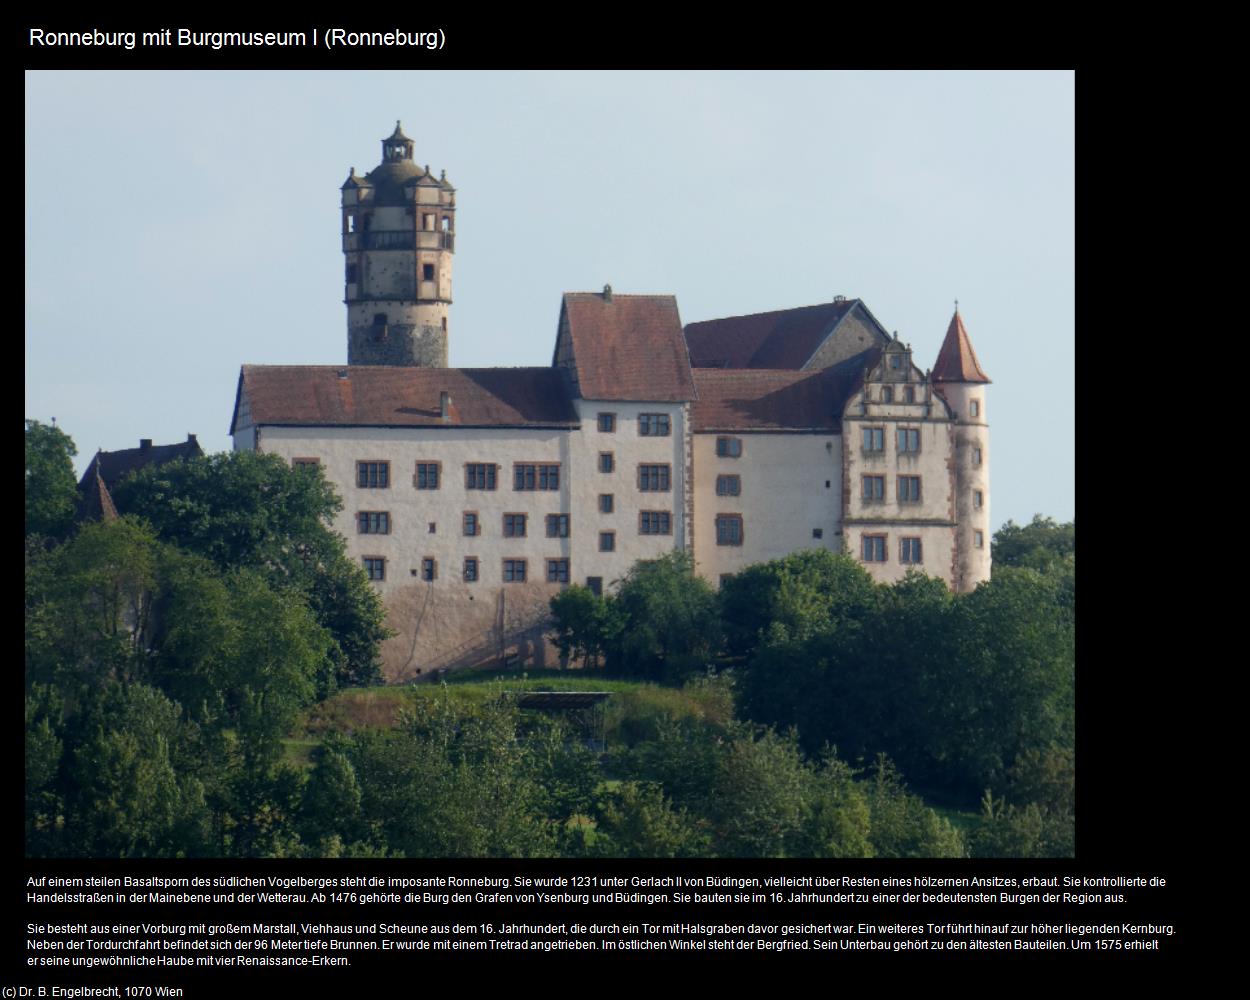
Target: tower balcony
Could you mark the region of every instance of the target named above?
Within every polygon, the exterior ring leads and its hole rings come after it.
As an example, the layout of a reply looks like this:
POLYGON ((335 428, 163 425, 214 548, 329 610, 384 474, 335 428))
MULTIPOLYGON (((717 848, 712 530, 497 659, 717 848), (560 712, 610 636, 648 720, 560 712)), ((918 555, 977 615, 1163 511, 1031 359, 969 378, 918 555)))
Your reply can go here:
POLYGON ((374 230, 343 234, 343 252, 379 250, 390 250, 441 249, 454 251, 454 233, 436 230, 409 230, 396 231, 374 230))

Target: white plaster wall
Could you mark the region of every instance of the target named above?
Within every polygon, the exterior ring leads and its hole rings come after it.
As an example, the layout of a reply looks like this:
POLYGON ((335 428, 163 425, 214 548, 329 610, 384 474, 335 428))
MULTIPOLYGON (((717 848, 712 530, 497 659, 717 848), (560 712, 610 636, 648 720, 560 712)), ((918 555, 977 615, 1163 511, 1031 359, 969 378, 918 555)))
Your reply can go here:
POLYGON ((694 434, 694 547, 697 572, 715 585, 722 574, 737 572, 751 564, 776 559, 798 550, 817 548, 841 551, 842 454, 840 436, 829 434, 724 434, 702 433, 694 434), (721 514, 742 514, 744 543, 740 546, 717 545, 716 517, 721 514), (741 494, 737 497, 716 495, 717 475, 735 474, 741 477, 741 494), (736 437, 742 442, 742 455, 737 458, 716 456, 716 440, 721 436, 736 437), (813 529, 821 529, 823 538, 813 538, 813 529))
POLYGON ((987 386, 983 384, 948 383, 943 387, 956 419, 954 430, 954 468, 956 476, 955 511, 959 522, 958 537, 959 550, 955 586, 962 590, 973 590, 979 582, 989 581, 991 574, 990 465, 989 428, 986 413, 987 386), (979 509, 973 504, 976 490, 982 491, 983 503, 979 509), (979 403, 979 415, 972 418, 970 403, 975 400, 979 403), (974 451, 980 447, 982 462, 976 465, 974 451), (982 546, 975 545, 976 531, 981 531, 982 546))
POLYGON ((685 475, 683 407, 678 403, 643 403, 611 401, 575 400, 575 406, 583 427, 568 438, 570 461, 578 473, 572 480, 570 499, 574 542, 572 571, 576 582, 585 584, 587 576, 601 576, 606 589, 623 577, 636 560, 655 558, 686 545, 687 531, 682 501, 685 475), (638 490, 638 466, 642 464, 666 464, 670 466, 670 490, 663 492, 638 490), (670 511, 673 535, 640 535, 640 511, 670 511), (638 416, 644 413, 667 414, 670 419, 670 436, 641 436, 638 432, 638 416), (599 532, 616 531, 616 552, 599 552, 599 532), (615 413, 616 429, 612 432, 598 431, 598 413, 615 413), (612 473, 598 472, 600 452, 613 452, 616 467, 612 473), (607 493, 614 496, 614 513, 599 513, 599 495, 607 493))
MULTIPOLYGON (((846 445, 846 550, 863 564, 877 581, 889 583, 902 579, 912 567, 942 579, 950 586, 957 588, 960 576, 956 554, 958 514, 954 478, 954 434, 941 401, 931 396, 929 386, 916 385, 917 402, 880 402, 880 384, 873 383, 848 401, 842 426, 846 445), (863 539, 865 535, 885 535, 885 562, 863 562, 863 539), (898 491, 899 476, 920 476, 921 502, 900 502, 898 491), (922 562, 916 566, 902 562, 901 541, 904 537, 921 539, 922 562), (864 475, 884 476, 884 496, 880 502, 866 501, 863 496, 864 475), (898 449, 897 432, 900 428, 920 430, 920 452, 903 452, 898 449), (880 452, 864 451, 864 428, 882 428, 885 448, 880 452)), ((902 393, 895 384, 895 395, 902 393)))
MULTIPOLYGON (((547 559, 569 559, 570 582, 583 583, 597 575, 608 589, 639 559, 656 557, 683 545, 686 531, 681 504, 684 477, 681 404, 577 403, 585 419, 580 431, 442 427, 422 428, 261 428, 260 449, 287 459, 316 458, 345 503, 333 526, 344 536, 350 558, 359 561, 367 556, 387 559, 386 580, 375 583, 388 607, 388 624, 399 634, 383 647, 384 670, 392 680, 411 676, 419 669, 456 664, 458 656, 489 652, 493 636, 543 622, 549 600, 562 586, 547 583, 547 559), (560 490, 514 491, 513 466, 517 463, 560 463, 560 490), (671 465, 671 490, 642 493, 636 488, 639 463, 671 465), (390 484, 386 489, 358 488, 356 468, 360 461, 390 461, 390 484), (471 462, 497 464, 497 490, 466 490, 464 465, 471 462), (673 535, 639 535, 640 510, 671 510, 673 535), (668 413, 672 432, 668 437, 639 437, 638 413, 668 413), (390 516, 390 534, 360 534, 357 521, 360 511, 386 511, 390 516), (440 489, 416 490, 414 482, 416 462, 441 462, 440 489), (546 537, 547 514, 569 514, 571 534, 566 539, 546 537), (527 514, 526 538, 503 537, 503 514, 527 514), (526 559, 527 583, 503 582, 503 559, 526 559), (599 434, 595 415, 601 411, 617 413, 617 431, 599 434), (464 511, 477 512, 481 534, 467 538, 462 531, 464 511), (479 558, 479 581, 466 583, 462 576, 465 556, 479 558), (598 550, 600 530, 616 530, 616 552, 603 553, 598 550), (598 473, 599 451, 614 451, 617 469, 611 474, 598 473), (436 559, 438 577, 431 585, 420 578, 422 558, 436 559), (599 514, 598 495, 609 492, 615 496, 614 514, 599 514)), ((541 640, 541 628, 521 655, 551 663, 553 652, 541 640)), ((236 448, 255 443, 249 429, 236 434, 236 448)))

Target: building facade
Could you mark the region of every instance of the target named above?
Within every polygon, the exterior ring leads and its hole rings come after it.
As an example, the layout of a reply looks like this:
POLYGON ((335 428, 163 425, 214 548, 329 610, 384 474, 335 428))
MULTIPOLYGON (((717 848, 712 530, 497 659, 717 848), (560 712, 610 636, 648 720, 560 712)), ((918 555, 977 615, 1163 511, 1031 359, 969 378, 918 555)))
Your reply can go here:
POLYGON ((858 299, 682 326, 673 296, 565 293, 550 367, 463 369, 446 367, 456 192, 413 164, 413 145, 398 126, 383 145, 383 163, 362 179, 353 170, 342 190, 348 351, 347 366, 250 366, 241 370, 231 430, 235 447, 277 454, 293 463, 319 466, 345 500, 336 527, 384 597, 395 637, 384 648, 385 673, 392 679, 514 655, 549 663, 544 633, 550 596, 574 582, 603 592, 638 561, 676 550, 691 551, 697 572, 713 583, 752 564, 811 547, 851 553, 880 581, 894 581, 916 568, 964 591, 989 578, 989 478, 984 376, 957 309, 934 367, 925 373, 858 299))

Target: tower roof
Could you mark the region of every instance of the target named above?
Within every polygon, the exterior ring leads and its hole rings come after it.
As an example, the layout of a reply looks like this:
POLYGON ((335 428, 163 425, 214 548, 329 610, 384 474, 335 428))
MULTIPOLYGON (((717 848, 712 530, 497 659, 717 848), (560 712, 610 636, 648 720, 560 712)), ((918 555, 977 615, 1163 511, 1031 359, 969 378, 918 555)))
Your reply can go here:
POLYGON ((936 382, 988 383, 991 381, 981 368, 975 354, 969 337, 957 308, 956 308, 937 359, 931 374, 931 379, 936 382))
POLYGON ((411 140, 402 132, 401 122, 397 119, 395 128, 393 132, 388 138, 382 141, 389 142, 410 142, 411 140))

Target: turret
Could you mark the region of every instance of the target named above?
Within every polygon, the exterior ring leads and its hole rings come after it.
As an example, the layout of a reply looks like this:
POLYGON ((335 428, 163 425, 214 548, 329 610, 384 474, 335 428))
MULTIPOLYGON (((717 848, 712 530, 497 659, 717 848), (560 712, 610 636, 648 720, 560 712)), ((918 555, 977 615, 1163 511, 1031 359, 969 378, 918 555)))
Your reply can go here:
POLYGON ((382 163, 361 178, 353 167, 342 187, 342 234, 345 263, 345 301, 348 312, 348 364, 401 365, 444 368, 448 366, 448 310, 452 300, 452 263, 455 235, 455 190, 443 172, 437 177, 414 162, 414 144, 397 121, 394 132, 382 141, 382 163))
POLYGON ((991 576, 989 461, 989 433, 986 405, 986 388, 991 381, 980 366, 956 303, 956 308, 930 378, 953 412, 953 460, 956 522, 955 573, 954 588, 960 591, 971 590, 991 576))

